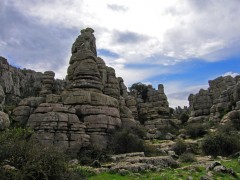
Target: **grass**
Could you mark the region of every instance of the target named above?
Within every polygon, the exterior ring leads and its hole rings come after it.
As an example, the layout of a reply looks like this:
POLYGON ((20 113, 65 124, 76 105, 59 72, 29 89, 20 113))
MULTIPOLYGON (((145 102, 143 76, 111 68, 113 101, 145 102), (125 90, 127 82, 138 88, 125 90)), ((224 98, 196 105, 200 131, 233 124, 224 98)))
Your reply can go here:
MULTIPOLYGON (((205 175, 207 174, 206 167, 204 166, 194 166, 189 163, 182 163, 182 167, 178 169, 165 169, 159 172, 155 172, 135 173, 131 173, 127 175, 114 174, 108 173, 104 173, 93 176, 90 177, 89 180, 144 180, 148 179, 153 180, 170 180, 168 179, 175 180, 183 180, 187 179, 190 175, 193 179, 200 179, 200 177, 205 175)), ((232 159, 234 160, 227 161, 223 161, 220 163, 228 168, 232 168, 237 174, 240 179, 240 166, 238 163, 237 159, 232 159)), ((212 172, 214 179, 219 180, 235 180, 237 179, 231 176, 232 175, 227 174, 212 172)))

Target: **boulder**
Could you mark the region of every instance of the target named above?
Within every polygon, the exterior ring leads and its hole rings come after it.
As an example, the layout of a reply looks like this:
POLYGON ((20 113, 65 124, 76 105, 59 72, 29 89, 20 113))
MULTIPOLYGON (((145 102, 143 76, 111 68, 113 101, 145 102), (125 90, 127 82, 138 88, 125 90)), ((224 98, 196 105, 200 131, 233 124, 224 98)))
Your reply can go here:
POLYGON ((4 130, 8 128, 10 126, 10 122, 8 114, 5 113, 0 111, 0 130, 4 130))

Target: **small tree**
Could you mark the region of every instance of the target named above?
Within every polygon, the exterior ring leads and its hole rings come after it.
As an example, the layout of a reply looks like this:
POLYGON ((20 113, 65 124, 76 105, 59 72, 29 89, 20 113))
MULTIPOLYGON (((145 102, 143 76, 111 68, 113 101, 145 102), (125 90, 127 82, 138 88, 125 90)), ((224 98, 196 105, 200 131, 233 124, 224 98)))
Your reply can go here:
POLYGON ((143 100, 146 101, 147 97, 147 85, 143 84, 140 82, 136 83, 134 83, 129 89, 131 92, 135 90, 140 94, 141 94, 143 100))
POLYGON ((189 115, 185 112, 184 112, 180 115, 179 119, 180 119, 182 124, 186 123, 188 121, 189 117, 189 115))

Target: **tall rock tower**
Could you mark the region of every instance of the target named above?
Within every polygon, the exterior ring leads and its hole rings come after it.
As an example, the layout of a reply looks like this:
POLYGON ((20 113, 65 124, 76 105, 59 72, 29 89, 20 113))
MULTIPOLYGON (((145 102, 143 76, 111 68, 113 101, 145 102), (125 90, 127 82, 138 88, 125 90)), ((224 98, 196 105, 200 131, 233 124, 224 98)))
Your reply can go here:
POLYGON ((67 83, 66 87, 61 94, 54 94, 53 87, 54 72, 46 71, 43 76, 43 82, 42 89, 40 93, 41 97, 32 97, 24 99, 20 102, 18 107, 14 109, 15 120, 24 126, 25 125, 34 129, 36 138, 40 141, 46 144, 51 144, 64 150, 75 154, 83 147, 91 145, 101 148, 107 148, 109 138, 113 132, 122 127, 131 127, 139 124, 134 119, 131 111, 126 105, 127 90, 122 78, 117 78, 114 69, 105 65, 105 62, 99 57, 97 57, 96 44, 96 40, 93 34, 94 30, 90 28, 82 29, 81 33, 73 44, 72 49, 72 55, 69 62, 66 79, 67 83))

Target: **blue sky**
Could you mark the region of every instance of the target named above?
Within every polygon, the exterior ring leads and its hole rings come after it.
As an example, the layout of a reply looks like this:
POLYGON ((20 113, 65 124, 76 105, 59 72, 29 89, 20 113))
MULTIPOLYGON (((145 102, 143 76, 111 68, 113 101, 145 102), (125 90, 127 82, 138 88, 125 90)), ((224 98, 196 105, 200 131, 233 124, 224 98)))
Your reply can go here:
POLYGON ((0 0, 0 56, 6 57, 11 64, 18 67, 27 68, 43 72, 47 70, 53 70, 56 74, 56 78, 65 78, 71 53, 70 52, 72 44, 83 28, 90 27, 94 28, 97 41, 98 55, 104 59, 107 65, 115 68, 117 76, 122 76, 127 87, 136 82, 151 84, 155 87, 159 84, 163 84, 171 107, 188 105, 187 99, 189 94, 198 92, 200 88, 207 89, 209 80, 219 76, 230 75, 234 76, 239 74, 240 65, 239 61, 240 53, 239 49, 240 41, 240 0, 136 0, 63 0, 17 0, 0 0))

